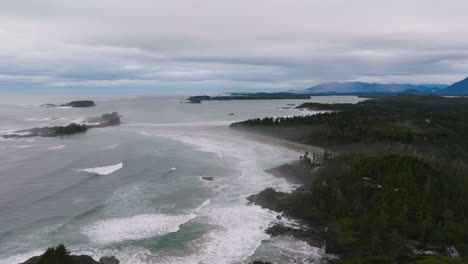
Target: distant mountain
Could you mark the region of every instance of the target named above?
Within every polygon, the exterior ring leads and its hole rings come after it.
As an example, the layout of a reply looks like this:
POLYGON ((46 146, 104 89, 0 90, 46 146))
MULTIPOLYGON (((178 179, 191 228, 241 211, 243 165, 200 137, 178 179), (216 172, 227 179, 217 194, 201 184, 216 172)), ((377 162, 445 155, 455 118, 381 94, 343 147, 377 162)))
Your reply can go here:
POLYGON ((437 90, 444 87, 440 85, 423 85, 401 84, 385 84, 375 83, 353 82, 329 82, 331 83, 320 84, 306 89, 306 93, 378 93, 397 92, 401 92, 409 90, 413 91, 417 91, 426 92, 437 90))
POLYGON ((434 89, 434 90, 438 90, 446 88, 451 85, 443 84, 421 84, 421 86, 423 86, 434 89))
POLYGON ((442 94, 453 95, 468 95, 468 77, 463 80, 455 83, 446 88, 440 90, 436 93, 442 94))

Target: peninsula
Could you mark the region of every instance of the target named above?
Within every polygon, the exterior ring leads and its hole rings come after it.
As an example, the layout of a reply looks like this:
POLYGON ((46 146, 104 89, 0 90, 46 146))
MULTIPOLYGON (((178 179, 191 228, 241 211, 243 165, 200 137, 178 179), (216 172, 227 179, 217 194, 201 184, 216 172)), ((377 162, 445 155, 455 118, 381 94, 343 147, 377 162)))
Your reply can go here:
POLYGON ((302 239, 317 247, 326 247, 327 251, 340 257, 339 263, 465 263, 468 256, 468 217, 468 195, 464 188, 468 183, 468 167, 464 162, 468 156, 468 137, 465 132, 468 128, 468 99, 403 94, 396 96, 385 96, 353 104, 329 104, 307 103, 298 107, 313 110, 328 110, 317 115, 255 119, 231 124, 232 128, 254 133, 258 133, 322 147, 326 153, 306 153, 296 162, 268 170, 274 175, 304 185, 292 193, 281 193, 269 188, 247 199, 251 202, 300 220, 308 227, 301 232, 282 226, 274 226, 266 231, 273 235, 290 234, 302 239), (450 257, 459 255, 458 259, 450 257))

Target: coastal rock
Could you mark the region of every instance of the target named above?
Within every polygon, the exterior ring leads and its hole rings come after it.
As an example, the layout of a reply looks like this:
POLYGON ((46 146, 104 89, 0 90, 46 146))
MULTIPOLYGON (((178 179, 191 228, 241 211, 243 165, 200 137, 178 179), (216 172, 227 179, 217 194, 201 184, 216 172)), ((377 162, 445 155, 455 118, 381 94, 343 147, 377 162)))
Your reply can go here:
POLYGON ((39 260, 40 256, 36 256, 34 257, 33 257, 29 259, 24 262, 18 264, 36 264, 39 260))
POLYGON ((214 179, 214 177, 211 177, 205 176, 201 178, 204 180, 211 181, 215 180, 214 179))
POLYGON ((101 257, 99 261, 100 264, 118 264, 121 262, 113 256, 107 257, 107 256, 105 257, 101 257))
POLYGON ((318 168, 320 168, 318 165, 310 163, 300 161, 296 161, 296 162, 284 164, 264 171, 274 176, 279 178, 283 178, 290 183, 307 185, 312 183, 315 179, 317 174, 315 173, 318 168))
POLYGON ((90 117, 86 118, 86 122, 93 123, 99 123, 96 125, 88 125, 89 128, 100 127, 106 127, 111 126, 120 125, 121 123, 120 115, 116 112, 111 112, 113 113, 108 113, 104 114, 99 117, 90 117))
POLYGON ((326 252, 339 255, 343 255, 348 254, 348 250, 342 247, 342 246, 338 241, 337 233, 327 227, 329 226, 317 216, 307 211, 289 206, 286 193, 278 192, 271 188, 267 188, 259 193, 246 198, 249 202, 293 218, 300 221, 302 228, 298 229, 289 227, 279 224, 273 226, 266 230, 266 233, 273 236, 284 235, 290 235, 308 243, 313 247, 326 248, 326 252))
MULTIPOLYGON (((74 255, 70 256, 74 264, 117 264, 120 262, 114 263, 103 263, 95 261, 91 256, 85 255, 74 255)), ((33 257, 20 264, 35 264, 39 263, 40 257, 41 256, 36 256, 34 257, 33 257)))

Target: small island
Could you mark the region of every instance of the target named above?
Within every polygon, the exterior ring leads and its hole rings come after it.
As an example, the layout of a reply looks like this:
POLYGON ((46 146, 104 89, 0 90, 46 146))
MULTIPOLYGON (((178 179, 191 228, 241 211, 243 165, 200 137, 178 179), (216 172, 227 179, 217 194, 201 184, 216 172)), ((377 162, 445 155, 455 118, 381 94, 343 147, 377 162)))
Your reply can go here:
POLYGON ((68 107, 79 108, 92 107, 96 106, 95 102, 90 100, 80 100, 78 101, 72 101, 68 103, 64 104, 56 105, 58 104, 44 104, 41 106, 46 107, 68 107))
POLYGON ((187 98, 189 103, 200 103, 203 101, 218 101, 241 100, 270 100, 301 99, 310 99, 310 96, 311 95, 280 92, 281 93, 265 93, 236 93, 224 96, 210 96, 206 95, 194 96, 187 98))
POLYGON ((40 127, 36 128, 26 129, 15 131, 11 134, 3 135, 1 136, 6 139, 11 138, 21 138, 38 137, 36 136, 45 137, 52 137, 72 135, 74 134, 83 133, 92 128, 99 128, 119 125, 121 124, 120 115, 116 112, 111 113, 106 113, 99 117, 90 117, 86 119, 86 122, 94 124, 89 125, 72 123, 66 126, 40 127))

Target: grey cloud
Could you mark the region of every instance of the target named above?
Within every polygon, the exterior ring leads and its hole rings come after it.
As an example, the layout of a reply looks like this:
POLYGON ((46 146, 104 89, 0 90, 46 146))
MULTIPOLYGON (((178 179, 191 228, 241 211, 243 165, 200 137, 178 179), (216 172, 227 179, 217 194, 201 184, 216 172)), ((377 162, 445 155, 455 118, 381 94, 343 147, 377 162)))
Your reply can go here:
POLYGON ((80 1, 62 0, 2 0, 0 4, 0 75, 9 76, 7 80, 0 81, 0 86, 20 85, 57 86, 138 86, 155 88, 180 84, 186 87, 231 87, 280 88, 285 87, 304 88, 317 82, 333 80, 389 80, 416 83, 435 82, 452 82, 468 71, 468 37, 465 33, 468 18, 465 13, 468 8, 466 0, 440 1, 436 0, 392 1, 313 0, 227 1, 203 0, 179 0, 165 1, 143 0, 84 0, 80 1))

